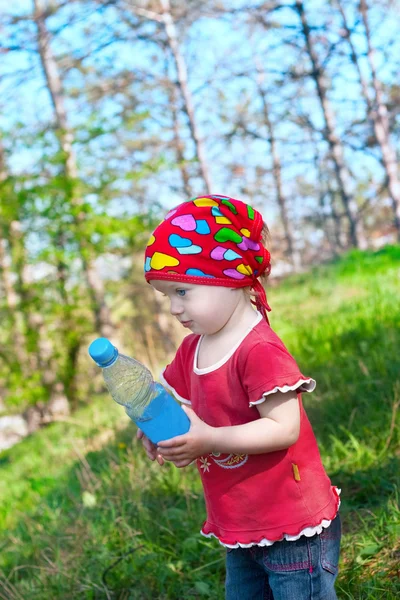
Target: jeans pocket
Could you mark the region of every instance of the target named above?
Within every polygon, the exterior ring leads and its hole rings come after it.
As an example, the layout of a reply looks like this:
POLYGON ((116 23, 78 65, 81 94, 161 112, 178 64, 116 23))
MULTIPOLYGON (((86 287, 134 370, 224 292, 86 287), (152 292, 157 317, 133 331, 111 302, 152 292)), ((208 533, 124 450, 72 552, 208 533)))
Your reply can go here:
POLYGON ((341 529, 341 524, 339 514, 337 515, 328 528, 324 529, 319 536, 321 547, 321 564, 322 568, 331 573, 336 575, 338 571, 338 567, 340 551, 341 529))
POLYGON ((266 569, 273 572, 287 572, 305 570, 310 570, 312 566, 312 555, 311 548, 312 540, 303 536, 295 541, 289 541, 283 540, 275 543, 271 546, 265 548, 263 556, 263 563, 266 569))

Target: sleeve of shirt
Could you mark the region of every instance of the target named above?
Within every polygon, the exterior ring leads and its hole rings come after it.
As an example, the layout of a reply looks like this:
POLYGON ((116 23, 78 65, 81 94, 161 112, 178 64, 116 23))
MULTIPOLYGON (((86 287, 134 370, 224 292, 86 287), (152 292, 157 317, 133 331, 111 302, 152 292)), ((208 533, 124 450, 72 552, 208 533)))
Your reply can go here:
POLYGON ((246 361, 243 383, 249 399, 249 405, 252 406, 259 404, 265 401, 268 395, 275 393, 279 391, 285 393, 291 390, 296 390, 298 393, 303 392, 311 392, 315 389, 316 383, 314 379, 305 376, 301 373, 295 360, 287 350, 284 345, 280 345, 270 342, 262 341, 251 350, 246 361))
POLYGON ((188 382, 188 375, 189 371, 187 368, 185 357, 186 354, 185 349, 185 341, 184 339, 171 363, 167 365, 160 375, 160 381, 165 388, 169 391, 181 402, 190 405, 190 392, 188 382))

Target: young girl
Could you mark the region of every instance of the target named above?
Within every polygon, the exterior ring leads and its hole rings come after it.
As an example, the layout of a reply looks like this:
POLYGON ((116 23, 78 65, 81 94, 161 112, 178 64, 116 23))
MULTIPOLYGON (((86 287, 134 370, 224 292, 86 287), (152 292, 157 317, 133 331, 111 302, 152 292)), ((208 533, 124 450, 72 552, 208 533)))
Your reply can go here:
POLYGON ((150 238, 145 255, 145 279, 157 290, 169 298, 171 313, 192 333, 183 340, 172 363, 165 368, 162 382, 182 403, 191 422, 189 433, 159 443, 157 448, 139 431, 149 458, 158 462, 171 461, 178 467, 184 467, 196 460, 204 489, 207 517, 201 531, 203 535, 216 537, 227 549, 226 599, 231 600, 269 599, 278 600, 336 600, 334 584, 337 573, 340 541, 339 501, 338 490, 332 486, 322 465, 314 434, 302 404, 301 392, 313 392, 316 381, 303 375, 282 342, 269 325, 267 314, 269 307, 259 277, 270 272, 270 256, 263 239, 265 228, 261 215, 247 204, 229 197, 212 195, 196 198, 172 209, 150 238))

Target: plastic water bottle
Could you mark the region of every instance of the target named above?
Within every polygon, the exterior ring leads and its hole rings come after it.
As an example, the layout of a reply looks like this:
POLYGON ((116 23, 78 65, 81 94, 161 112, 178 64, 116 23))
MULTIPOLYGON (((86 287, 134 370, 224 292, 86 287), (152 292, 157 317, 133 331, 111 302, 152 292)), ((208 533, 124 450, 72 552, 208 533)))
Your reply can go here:
POLYGON ((164 388, 161 384, 154 382, 151 372, 137 360, 119 353, 117 348, 106 338, 98 338, 89 345, 89 353, 91 357, 102 370, 106 385, 112 397, 118 404, 123 405, 128 415, 153 443, 186 433, 189 429, 191 423, 182 408, 164 388))

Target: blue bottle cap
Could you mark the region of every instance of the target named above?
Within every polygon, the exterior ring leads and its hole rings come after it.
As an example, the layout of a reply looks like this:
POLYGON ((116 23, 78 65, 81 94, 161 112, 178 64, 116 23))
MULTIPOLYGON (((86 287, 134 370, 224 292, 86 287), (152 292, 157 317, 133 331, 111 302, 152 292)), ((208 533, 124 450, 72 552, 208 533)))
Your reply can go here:
POLYGON ((88 351, 91 358, 95 361, 98 366, 103 367, 110 366, 116 360, 118 356, 118 352, 117 348, 112 345, 110 341, 106 338, 98 338, 90 344, 88 351))

